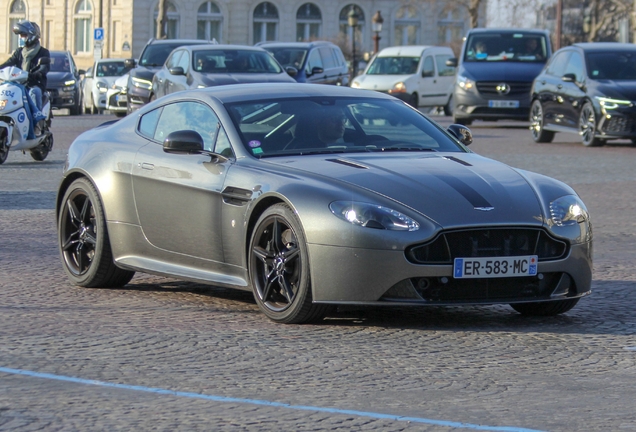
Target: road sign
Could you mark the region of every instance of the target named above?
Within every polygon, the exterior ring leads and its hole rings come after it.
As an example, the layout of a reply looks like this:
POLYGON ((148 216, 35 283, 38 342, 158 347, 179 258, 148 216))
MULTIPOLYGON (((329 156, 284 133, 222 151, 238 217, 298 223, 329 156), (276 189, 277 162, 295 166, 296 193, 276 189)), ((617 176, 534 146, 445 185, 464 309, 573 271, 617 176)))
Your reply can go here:
POLYGON ((94 28, 94 40, 97 41, 102 41, 104 38, 104 29, 102 28, 94 28))

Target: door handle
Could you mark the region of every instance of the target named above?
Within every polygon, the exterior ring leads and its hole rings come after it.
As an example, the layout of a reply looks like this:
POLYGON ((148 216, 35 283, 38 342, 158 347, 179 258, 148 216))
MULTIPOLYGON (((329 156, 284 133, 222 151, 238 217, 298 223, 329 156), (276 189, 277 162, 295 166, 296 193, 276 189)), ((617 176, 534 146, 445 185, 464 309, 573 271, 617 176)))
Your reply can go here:
POLYGON ((155 169, 154 168, 154 164, 148 163, 141 163, 139 164, 142 169, 151 170, 155 169))

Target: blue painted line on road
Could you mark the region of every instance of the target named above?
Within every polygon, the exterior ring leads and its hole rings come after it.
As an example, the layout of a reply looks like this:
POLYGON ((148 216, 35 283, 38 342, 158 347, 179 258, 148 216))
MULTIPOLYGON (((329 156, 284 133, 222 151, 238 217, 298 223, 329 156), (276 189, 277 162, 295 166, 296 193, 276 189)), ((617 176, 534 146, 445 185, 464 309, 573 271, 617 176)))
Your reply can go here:
POLYGON ((226 397, 148 387, 113 383, 38 372, 33 371, 0 367, 0 372, 18 375, 97 386, 174 396, 208 400, 218 402, 256 405, 298 410, 350 415, 369 418, 428 424, 448 427, 487 431, 516 432, 542 432, 537 430, 523 428, 490 426, 458 422, 438 420, 416 417, 410 417, 362 411, 287 404, 263 400, 226 397))

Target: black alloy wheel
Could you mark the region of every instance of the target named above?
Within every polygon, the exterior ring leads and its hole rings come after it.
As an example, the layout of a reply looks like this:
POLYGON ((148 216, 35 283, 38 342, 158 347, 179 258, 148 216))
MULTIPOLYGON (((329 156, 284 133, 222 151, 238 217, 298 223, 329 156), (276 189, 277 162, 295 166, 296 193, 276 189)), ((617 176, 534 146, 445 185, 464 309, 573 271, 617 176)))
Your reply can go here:
POLYGON ((114 263, 106 226, 103 209, 97 193, 93 185, 85 177, 76 180, 69 186, 64 195, 58 218, 58 243, 65 272, 73 284, 84 287, 120 287, 125 285, 134 277, 134 272, 118 268, 114 263))
POLYGON ((263 313, 273 321, 281 323, 299 323, 315 321, 323 318, 329 309, 327 305, 312 304, 312 298, 307 247, 299 219, 288 205, 280 203, 269 208, 260 216, 252 233, 249 250, 249 273, 256 302, 263 313))
POLYGON ((579 133, 581 137, 583 145, 589 147, 604 145, 603 141, 597 138, 597 128, 596 115, 593 107, 590 102, 586 102, 581 110, 579 121, 579 133))
POLYGON ((543 127, 544 125, 544 116, 542 106, 540 100, 534 100, 531 106, 530 115, 530 129, 532 136, 533 140, 538 143, 549 143, 553 141, 555 133, 551 131, 545 131, 543 127))
POLYGON ((574 299, 568 299, 555 301, 537 302, 510 304, 513 309, 523 315, 534 316, 553 316, 567 312, 573 308, 579 301, 579 297, 574 299))

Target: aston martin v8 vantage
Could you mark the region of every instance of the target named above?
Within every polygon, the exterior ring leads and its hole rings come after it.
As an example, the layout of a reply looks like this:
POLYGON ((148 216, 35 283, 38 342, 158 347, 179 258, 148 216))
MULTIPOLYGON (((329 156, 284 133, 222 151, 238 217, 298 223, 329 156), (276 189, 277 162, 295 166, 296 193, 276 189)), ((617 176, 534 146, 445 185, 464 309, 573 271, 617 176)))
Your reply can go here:
POLYGON ((147 105, 134 114, 83 133, 71 144, 57 198, 58 241, 63 266, 72 284, 85 287, 119 287, 128 284, 136 271, 251 291, 264 315, 279 323, 299 323, 323 319, 335 305, 434 305, 509 304, 522 315, 555 315, 569 311, 592 287, 592 231, 589 213, 576 191, 562 182, 485 158, 467 148, 473 138, 467 127, 454 124, 445 129, 416 110, 390 95, 335 86, 271 84, 240 84, 174 93, 147 105))

